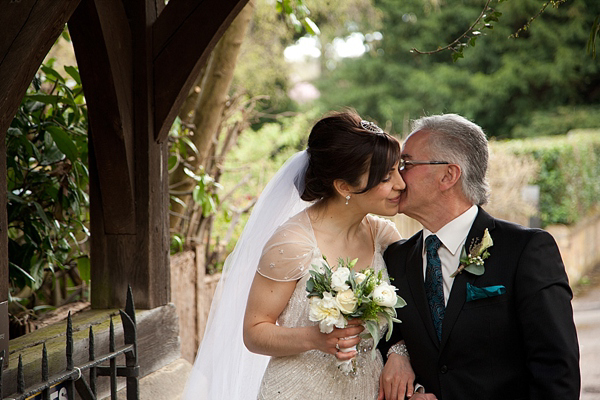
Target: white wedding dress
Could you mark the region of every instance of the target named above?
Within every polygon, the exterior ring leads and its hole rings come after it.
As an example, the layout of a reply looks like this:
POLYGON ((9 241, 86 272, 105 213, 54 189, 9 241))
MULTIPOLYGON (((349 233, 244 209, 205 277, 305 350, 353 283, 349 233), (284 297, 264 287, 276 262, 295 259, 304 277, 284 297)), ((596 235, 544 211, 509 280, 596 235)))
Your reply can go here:
MULTIPOLYGON (((258 399, 263 400, 284 399, 321 400, 348 400, 353 399, 364 400, 377 398, 379 387, 379 379, 383 366, 381 354, 377 351, 375 360, 371 358, 373 339, 363 339, 358 346, 359 353, 356 357, 356 372, 346 375, 337 368, 335 356, 314 350, 291 356, 279 357, 272 357, 269 362, 260 387, 258 399)), ((286 307, 278 319, 278 325, 286 327, 317 325, 308 319, 309 311, 309 303, 305 286, 310 276, 309 271, 311 264, 321 264, 322 255, 318 247, 308 214, 305 210, 290 219, 279 228, 265 246, 257 271, 267 278, 279 281, 287 281, 298 280, 296 287, 286 307)), ((369 214, 366 218, 371 230, 375 250, 371 266, 377 271, 382 270, 386 281, 388 277, 382 254, 387 247, 397 236, 397 231, 392 222, 369 214)), ((332 266, 336 264, 335 260, 328 260, 332 266)))

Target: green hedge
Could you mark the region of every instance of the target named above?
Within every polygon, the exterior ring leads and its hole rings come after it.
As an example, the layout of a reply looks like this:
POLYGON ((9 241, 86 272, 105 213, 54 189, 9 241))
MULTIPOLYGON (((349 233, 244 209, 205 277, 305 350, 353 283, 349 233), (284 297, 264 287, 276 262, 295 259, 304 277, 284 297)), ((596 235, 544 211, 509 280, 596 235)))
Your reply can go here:
POLYGON ((578 130, 562 136, 544 137, 491 143, 497 149, 511 152, 519 156, 530 156, 539 164, 540 170, 538 176, 533 178, 531 183, 540 186, 540 200, 539 205, 541 222, 543 226, 554 224, 574 224, 597 208, 600 203, 600 130, 578 130))
POLYGON ((512 131, 512 138, 528 138, 542 136, 564 135, 568 132, 574 129, 595 129, 600 127, 600 106, 563 106, 546 111, 536 111, 532 113, 526 125, 516 125, 512 131))

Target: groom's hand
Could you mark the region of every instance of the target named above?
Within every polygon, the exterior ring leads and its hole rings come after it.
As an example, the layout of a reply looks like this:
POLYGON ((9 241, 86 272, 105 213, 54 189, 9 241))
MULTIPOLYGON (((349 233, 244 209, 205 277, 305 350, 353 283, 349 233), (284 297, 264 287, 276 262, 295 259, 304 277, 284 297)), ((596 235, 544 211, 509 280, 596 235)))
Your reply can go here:
POLYGON ((409 358, 405 356, 397 354, 390 354, 380 377, 380 387, 378 400, 403 400, 407 397, 410 398, 414 392, 414 385, 415 375, 410 364, 409 358))

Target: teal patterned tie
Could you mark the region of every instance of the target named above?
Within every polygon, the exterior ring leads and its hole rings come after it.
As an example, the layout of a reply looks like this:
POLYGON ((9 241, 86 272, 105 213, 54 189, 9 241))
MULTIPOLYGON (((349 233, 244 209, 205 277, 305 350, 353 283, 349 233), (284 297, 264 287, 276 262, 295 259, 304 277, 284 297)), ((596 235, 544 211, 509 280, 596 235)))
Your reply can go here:
POLYGON ((425 289, 435 329, 439 340, 441 341, 442 323, 445 312, 445 304, 443 290, 443 280, 441 268, 441 261, 437 252, 442 242, 434 235, 429 235, 425 241, 426 251, 426 259, 427 263, 426 268, 425 285, 425 289))

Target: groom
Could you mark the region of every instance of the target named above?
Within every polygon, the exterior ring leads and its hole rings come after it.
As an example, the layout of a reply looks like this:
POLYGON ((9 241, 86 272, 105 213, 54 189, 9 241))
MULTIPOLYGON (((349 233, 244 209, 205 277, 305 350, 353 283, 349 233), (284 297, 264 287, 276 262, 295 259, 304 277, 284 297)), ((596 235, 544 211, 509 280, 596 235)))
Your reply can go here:
POLYGON ((580 391, 579 351, 571 304, 572 294, 557 245, 550 234, 540 229, 531 229, 493 218, 481 208, 489 197, 489 187, 485 178, 488 160, 487 139, 479 126, 457 115, 446 114, 421 118, 415 122, 414 129, 404 143, 400 168, 407 187, 401 196, 398 211, 418 220, 425 228, 406 241, 392 244, 384 254, 390 276, 408 305, 398 310, 398 318, 403 322, 394 327, 392 340, 380 345, 382 353, 388 356, 381 380, 386 399, 404 398, 402 383, 402 369, 409 360, 402 348, 405 344, 418 383, 440 400, 578 399, 580 391), (467 268, 458 273, 463 246, 472 257, 467 268), (479 252, 477 246, 483 242, 487 250, 479 252))

